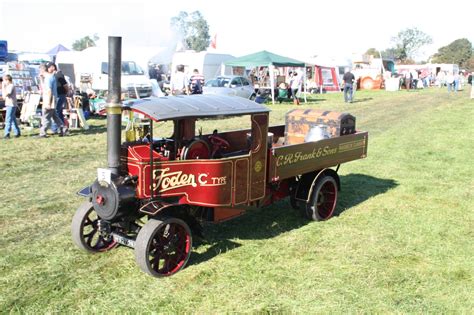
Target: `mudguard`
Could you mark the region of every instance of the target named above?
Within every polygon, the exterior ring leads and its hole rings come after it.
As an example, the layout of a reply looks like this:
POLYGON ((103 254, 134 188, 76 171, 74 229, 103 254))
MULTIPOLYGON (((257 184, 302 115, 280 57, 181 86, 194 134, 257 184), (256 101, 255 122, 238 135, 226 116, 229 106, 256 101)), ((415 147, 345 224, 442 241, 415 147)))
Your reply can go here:
POLYGON ((78 190, 77 195, 84 197, 91 197, 92 195, 92 191, 91 186, 87 186, 85 187, 79 191, 78 190))
POLYGON ((338 174, 334 169, 326 168, 319 171, 303 174, 298 182, 295 194, 295 199, 301 201, 308 202, 317 180, 319 177, 327 175, 332 176, 336 181, 338 187, 338 191, 340 191, 340 180, 338 174))

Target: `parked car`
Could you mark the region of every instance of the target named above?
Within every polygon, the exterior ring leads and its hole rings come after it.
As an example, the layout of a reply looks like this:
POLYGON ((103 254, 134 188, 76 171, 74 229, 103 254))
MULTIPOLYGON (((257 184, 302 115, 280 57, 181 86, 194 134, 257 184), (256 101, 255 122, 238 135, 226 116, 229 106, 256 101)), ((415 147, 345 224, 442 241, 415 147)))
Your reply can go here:
POLYGON ((256 96, 255 90, 252 84, 248 78, 241 76, 219 76, 206 82, 203 88, 203 94, 211 94, 220 95, 237 96, 253 100, 256 96))

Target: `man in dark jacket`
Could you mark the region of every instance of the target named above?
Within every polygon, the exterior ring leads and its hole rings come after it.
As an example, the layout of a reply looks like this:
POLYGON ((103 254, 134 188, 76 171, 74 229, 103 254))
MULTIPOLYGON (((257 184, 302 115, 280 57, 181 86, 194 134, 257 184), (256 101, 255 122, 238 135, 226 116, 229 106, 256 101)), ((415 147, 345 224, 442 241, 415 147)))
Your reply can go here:
MULTIPOLYGON (((59 72, 55 63, 50 62, 47 65, 48 68, 52 68, 57 84, 57 95, 56 108, 55 108, 57 115, 64 125, 64 117, 63 110, 65 105, 67 101, 67 95, 69 87, 64 75, 59 69, 59 72)), ((53 122, 51 129, 53 133, 59 134, 63 132, 58 130, 58 126, 53 122)))
POLYGON ((353 99, 352 97, 353 95, 353 85, 355 81, 355 75, 351 73, 349 68, 346 68, 346 72, 343 77, 344 89, 344 98, 345 102, 347 102, 352 103, 353 99))

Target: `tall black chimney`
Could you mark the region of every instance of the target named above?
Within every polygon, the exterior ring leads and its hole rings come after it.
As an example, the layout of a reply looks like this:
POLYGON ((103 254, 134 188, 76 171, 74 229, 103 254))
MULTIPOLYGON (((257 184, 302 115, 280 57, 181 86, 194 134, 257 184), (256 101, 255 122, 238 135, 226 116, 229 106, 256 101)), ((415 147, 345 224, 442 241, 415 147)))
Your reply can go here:
POLYGON ((121 37, 108 37, 108 86, 107 109, 107 149, 108 167, 112 173, 118 175, 119 173, 121 141, 121 58, 121 37))

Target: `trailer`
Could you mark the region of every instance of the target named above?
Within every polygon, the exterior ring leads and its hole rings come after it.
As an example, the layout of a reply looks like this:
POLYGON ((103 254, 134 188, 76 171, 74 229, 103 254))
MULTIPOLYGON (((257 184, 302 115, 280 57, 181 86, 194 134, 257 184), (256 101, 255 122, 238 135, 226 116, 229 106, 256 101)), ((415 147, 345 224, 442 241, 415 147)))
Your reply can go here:
MULTIPOLYGON (((340 188, 340 180, 337 173, 340 164, 367 157, 368 133, 355 130, 355 117, 347 113, 298 109, 288 113, 285 124, 269 126, 269 108, 244 98, 213 95, 198 95, 141 99, 124 106, 118 106, 119 95, 111 97, 107 110, 108 168, 98 168, 96 180, 79 193, 87 199, 77 210, 72 221, 72 238, 78 247, 89 252, 105 252, 120 245, 134 248, 136 262, 143 271, 155 277, 169 276, 184 268, 191 254, 193 235, 199 235, 204 223, 217 223, 237 217, 252 208, 267 206, 284 198, 290 198, 291 205, 309 219, 319 221, 329 219, 334 213, 340 188), (200 121, 216 120, 216 126, 224 124, 218 119, 239 116, 247 126, 238 130, 202 132, 198 126, 200 121), (122 144, 120 124, 123 111, 130 118, 125 139, 122 144), (172 135, 155 134, 155 130, 164 130, 163 123, 172 125, 172 135)), ((111 91, 121 91, 118 87, 111 91)))

